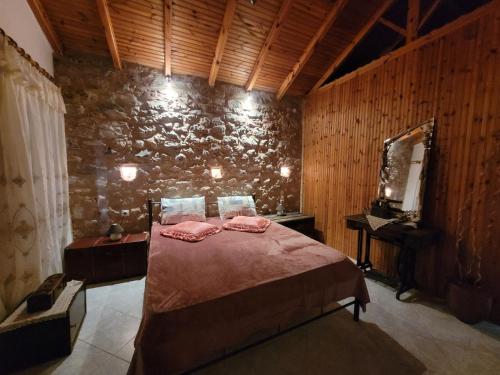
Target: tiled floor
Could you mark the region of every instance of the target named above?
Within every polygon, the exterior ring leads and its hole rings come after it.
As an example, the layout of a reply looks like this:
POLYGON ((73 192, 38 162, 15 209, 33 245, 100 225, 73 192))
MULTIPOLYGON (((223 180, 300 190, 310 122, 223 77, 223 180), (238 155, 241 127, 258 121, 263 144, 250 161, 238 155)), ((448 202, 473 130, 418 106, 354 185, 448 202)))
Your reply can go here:
MULTIPOLYGON (((428 374, 500 374, 500 327, 487 323, 471 326, 461 323, 439 306, 421 300, 417 295, 408 302, 398 302, 394 297, 393 290, 370 280, 367 281, 372 301, 368 306, 368 312, 360 316, 366 329, 358 330, 359 335, 374 333, 372 327, 385 332, 397 346, 402 346, 409 357, 416 359, 418 372, 428 374)), ((126 373, 133 351, 133 340, 140 322, 144 284, 144 279, 91 288, 87 290, 88 311, 73 353, 69 357, 27 370, 22 374, 103 374, 110 375, 126 373)), ((265 367, 260 366, 259 373, 281 374, 298 372, 291 367, 287 369, 275 367, 269 362, 265 367)), ((247 361, 252 361, 252 356, 265 356, 264 349, 258 347, 243 354, 247 361)), ((211 374, 219 373, 226 374, 227 366, 219 364, 205 371, 211 374)), ((315 335, 313 326, 305 326, 306 333, 296 336, 297 340, 315 335)), ((314 336, 315 352, 321 347, 318 338, 314 336)), ((258 373, 247 366, 245 373, 258 373)), ((310 367, 308 373, 314 374, 321 373, 310 367)), ((336 373, 342 374, 347 372, 338 368, 336 373)), ((287 341, 283 341, 274 345, 285 345, 287 341)), ((349 369, 349 374, 357 373, 354 369, 349 369)), ((340 319, 327 317, 322 319, 340 319)), ((382 373, 374 371, 367 373, 382 373)), ((345 323, 350 327, 352 323, 345 323)))

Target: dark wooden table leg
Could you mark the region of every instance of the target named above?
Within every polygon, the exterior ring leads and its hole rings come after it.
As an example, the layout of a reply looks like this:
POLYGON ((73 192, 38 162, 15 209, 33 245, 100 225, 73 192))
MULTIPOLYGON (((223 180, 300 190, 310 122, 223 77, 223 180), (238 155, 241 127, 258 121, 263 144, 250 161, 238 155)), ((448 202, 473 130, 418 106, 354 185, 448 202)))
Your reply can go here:
POLYGON ((416 284, 414 276, 415 272, 416 252, 415 249, 412 249, 402 246, 399 253, 398 258, 398 270, 400 281, 398 290, 396 294, 396 298, 400 301, 400 295, 409 290, 415 287, 416 284))
POLYGON ((359 268, 361 266, 362 262, 362 254, 363 236, 363 229, 358 229, 358 234, 357 249, 357 253, 356 264, 359 268))
POLYGON ((359 301, 356 297, 354 305, 354 309, 353 320, 357 322, 358 320, 359 322, 360 305, 360 299, 359 301))
POLYGON ((372 264, 370 260, 371 244, 371 235, 367 232, 366 236, 365 247, 365 258, 363 266, 363 267, 365 271, 368 267, 371 271, 372 267, 372 264))

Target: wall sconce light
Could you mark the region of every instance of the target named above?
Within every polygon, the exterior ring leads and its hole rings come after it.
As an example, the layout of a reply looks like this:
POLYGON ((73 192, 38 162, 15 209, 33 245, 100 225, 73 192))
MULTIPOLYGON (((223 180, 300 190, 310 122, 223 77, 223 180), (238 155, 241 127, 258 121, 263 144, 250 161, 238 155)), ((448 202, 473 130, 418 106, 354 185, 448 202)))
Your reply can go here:
POLYGON ((222 177, 222 168, 220 167, 211 167, 211 174, 212 178, 217 179, 221 179, 222 177))
POLYGON ((392 189, 389 187, 385 187, 385 194, 387 198, 390 198, 392 194, 392 189))
POLYGON ((179 95, 173 84, 170 76, 167 76, 165 86, 162 92, 166 97, 169 100, 173 100, 177 99, 179 95))
POLYGON ((289 167, 287 166, 281 166, 280 171, 281 178, 282 177, 289 178, 291 174, 291 171, 289 167))
POLYGON ((247 92, 245 98, 241 101, 242 105, 242 108, 247 111, 251 111, 255 109, 256 104, 254 100, 253 95, 251 92, 247 92))
POLYGON ((122 164, 120 167, 120 174, 121 178, 125 181, 132 181, 136 178, 137 174, 137 166, 134 164, 122 164))

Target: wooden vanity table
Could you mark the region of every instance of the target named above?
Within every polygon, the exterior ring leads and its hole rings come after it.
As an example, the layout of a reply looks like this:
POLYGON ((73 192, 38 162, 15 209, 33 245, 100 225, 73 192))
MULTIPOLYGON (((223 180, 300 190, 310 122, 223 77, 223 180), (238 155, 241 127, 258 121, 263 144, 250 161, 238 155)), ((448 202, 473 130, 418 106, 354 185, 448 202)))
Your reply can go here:
POLYGON ((375 231, 371 228, 365 215, 359 214, 346 217, 346 224, 348 229, 354 230, 358 230, 357 251, 357 257, 356 262, 358 267, 366 273, 374 269, 370 260, 370 254, 371 238, 394 244, 399 247, 399 251, 397 260, 399 279, 399 285, 396 293, 396 297, 399 301, 401 294, 411 289, 416 287, 415 274, 416 252, 422 249, 433 245, 438 237, 438 231, 431 229, 419 228, 415 228, 402 224, 395 224, 391 223, 379 228, 375 231), (365 242, 364 251, 364 260, 363 257, 363 242, 365 242))

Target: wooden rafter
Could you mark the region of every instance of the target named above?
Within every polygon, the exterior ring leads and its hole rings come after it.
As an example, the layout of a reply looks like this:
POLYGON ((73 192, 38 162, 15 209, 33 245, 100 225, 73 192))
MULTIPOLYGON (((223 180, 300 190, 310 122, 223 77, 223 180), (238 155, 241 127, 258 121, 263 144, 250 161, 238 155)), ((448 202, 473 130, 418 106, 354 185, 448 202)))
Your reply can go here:
MULTIPOLYGON (((420 21, 418 28, 419 31, 422 27, 423 27, 434 12, 442 2, 442 0, 435 0, 431 5, 424 15, 420 21)), ((382 56, 390 52, 398 45, 403 41, 404 37, 404 36, 399 37, 401 38, 397 38, 397 40, 386 49, 382 52, 381 56, 382 56)))
POLYGON ((346 74, 339 78, 321 87, 318 91, 323 92, 330 89, 332 87, 348 81, 354 77, 362 74, 399 57, 410 51, 415 50, 425 45, 433 42, 444 36, 452 33, 469 24, 476 21, 485 15, 496 10, 500 5, 500 0, 491 0, 491 1, 469 13, 465 14, 443 26, 430 32, 411 43, 403 46, 351 72, 346 74))
POLYGON ((407 26, 406 29, 406 43, 410 43, 418 37, 418 30, 420 11, 420 0, 408 0, 407 26))
POLYGON ((62 44, 57 34, 54 29, 42 3, 38 0, 28 0, 28 3, 41 27, 51 46, 54 51, 62 56, 63 50, 62 44))
POLYGON ((404 36, 406 36, 406 30, 398 25, 382 17, 378 19, 378 22, 404 36))
POLYGON ((172 58, 171 54, 172 46, 172 0, 164 0, 164 74, 167 76, 171 76, 172 73, 171 68, 172 58))
POLYGON ((288 13, 292 6, 294 0, 283 0, 283 2, 276 18, 268 34, 265 42, 260 52, 246 85, 246 90, 251 90, 255 84, 262 68, 264 62, 271 48, 279 33, 281 26, 285 19, 288 13))
POLYGON ((318 43, 321 41, 345 6, 349 0, 337 0, 325 18, 315 34, 308 44, 298 61, 293 67, 291 72, 287 76, 281 85, 277 92, 277 99, 280 100, 285 94, 299 74, 313 53, 318 43))
POLYGON ((352 51, 372 28, 379 19, 388 9, 392 4, 395 0, 385 0, 381 6, 377 10, 365 24, 352 41, 333 62, 324 73, 321 77, 316 83, 310 91, 312 93, 318 90, 323 83, 343 62, 352 51))
POLYGON ((435 0, 428 9, 421 19, 418 26, 418 29, 422 28, 435 11, 440 4, 441 4, 442 0, 435 0))
POLYGON ((122 69, 122 65, 115 36, 109 11, 107 0, 96 0, 98 11, 103 25, 108 46, 115 68, 122 69))
POLYGON ((222 23, 220 30, 217 44, 209 75, 209 86, 214 86, 219 69, 222 58, 229 33, 230 28, 234 17, 237 4, 237 0, 227 0, 225 11, 222 23))

